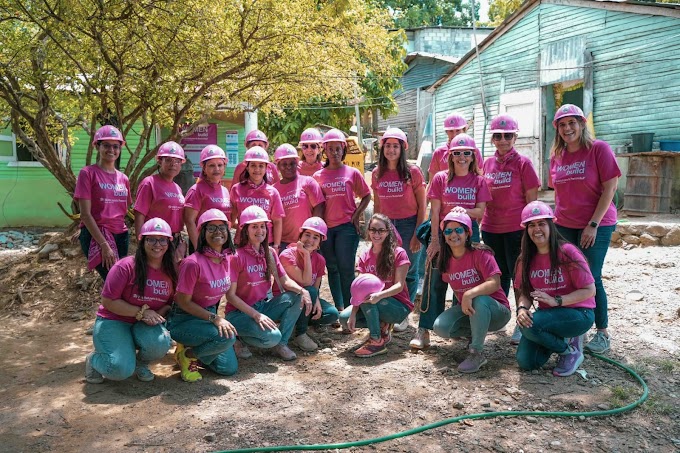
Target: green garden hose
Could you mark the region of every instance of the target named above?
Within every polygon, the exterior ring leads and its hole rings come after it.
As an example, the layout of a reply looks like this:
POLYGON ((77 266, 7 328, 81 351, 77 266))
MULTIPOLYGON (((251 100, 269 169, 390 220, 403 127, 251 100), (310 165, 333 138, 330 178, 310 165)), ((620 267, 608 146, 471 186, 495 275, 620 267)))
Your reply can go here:
POLYGON ((220 453, 278 452, 300 450, 322 450, 343 449, 362 446, 384 442, 412 435, 453 423, 468 419, 484 419, 498 417, 515 417, 522 416, 545 417, 594 417, 614 415, 629 411, 640 405, 648 398, 649 390, 645 381, 632 369, 616 361, 598 354, 590 353, 594 357, 623 369, 632 376, 641 385, 643 392, 639 399, 623 407, 606 410, 583 412, 517 411, 503 411, 486 413, 472 414, 449 418, 404 431, 380 437, 349 442, 328 444, 298 445, 263 447, 258 447, 218 451, 220 453))

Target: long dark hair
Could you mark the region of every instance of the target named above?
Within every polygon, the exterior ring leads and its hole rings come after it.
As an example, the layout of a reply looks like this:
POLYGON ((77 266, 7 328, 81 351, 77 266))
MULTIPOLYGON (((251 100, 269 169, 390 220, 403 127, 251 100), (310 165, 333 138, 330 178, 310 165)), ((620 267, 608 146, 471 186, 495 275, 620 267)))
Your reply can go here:
MULTIPOLYGON (((246 162, 246 165, 244 170, 239 177, 239 183, 242 184, 246 184, 248 181, 250 177, 250 173, 248 172, 248 168, 249 162, 246 162)), ((265 184, 269 184, 269 181, 267 172, 269 168, 269 164, 265 164, 265 172, 263 178, 263 180, 265 184)))
MULTIPOLYGON (((400 146, 400 156, 397 165, 397 172, 400 180, 407 184, 411 181, 411 176, 410 167, 406 160, 406 149, 403 141, 398 139, 397 140, 400 146)), ((388 162, 383 152, 386 141, 386 139, 379 148, 379 156, 377 178, 380 179, 388 169, 388 162)))
MULTIPOLYGON (((469 166, 469 173, 477 175, 481 175, 481 170, 480 172, 479 166, 476 159, 477 158, 475 150, 469 150, 472 151, 472 160, 469 166)), ((453 151, 449 151, 448 162, 448 175, 447 182, 451 182, 455 176, 455 170, 453 160, 453 151)), ((466 151, 464 150, 456 150, 459 151, 466 151)))
POLYGON ((382 247, 376 258, 376 274, 381 280, 386 281, 395 276, 395 251, 398 243, 394 227, 389 218, 383 214, 377 213, 372 215, 368 223, 369 228, 373 220, 377 220, 385 224, 385 226, 388 231, 387 235, 384 240, 382 247))
MULTIPOLYGON (((343 148, 342 160, 344 161, 345 158, 347 153, 347 144, 345 143, 340 142, 343 148)), ((330 161, 328 157, 328 153, 326 151, 326 159, 323 165, 324 168, 328 167, 330 165, 330 161)), ((325 151, 325 145, 324 147, 324 153, 325 151)))
MULTIPOLYGON (((437 266, 439 270, 443 275, 448 269, 448 264, 453 253, 450 247, 446 242, 445 237, 443 233, 443 229, 440 229, 439 234, 439 243, 441 244, 440 249, 437 266)), ((483 244, 472 242, 472 234, 469 228, 466 225, 460 224, 465 230, 467 234, 465 245, 467 251, 481 250, 488 251, 493 255, 495 254, 491 248, 483 244)), ((453 222, 452 220, 445 223, 453 222)))
MULTIPOLYGON (((266 278, 268 281, 277 270, 276 267, 276 263, 268 243, 268 233, 269 229, 267 226, 267 231, 264 240, 261 245, 263 248, 264 255, 266 259, 266 278)), ((249 246, 248 233, 248 227, 252 224, 247 224, 240 228, 239 237, 239 241, 240 247, 244 247, 249 246)), ((283 293, 283 289, 281 288, 281 289, 283 293)))
MULTIPOLYGON (((204 248, 209 247, 206 237, 206 228, 209 222, 205 222, 201 227, 199 233, 196 250, 200 253, 203 253, 204 248)), ((231 254, 235 253, 235 248, 234 243, 228 227, 227 229, 227 239, 226 243, 222 247, 222 252, 226 248, 230 250, 231 254)), ((228 226, 228 222, 223 222, 224 224, 228 226)))
MULTIPOLYGON (((135 267, 135 276, 134 285, 137 287, 139 296, 144 296, 147 278, 147 257, 145 249, 146 236, 142 236, 142 240, 138 244, 134 259, 135 267)), ((173 289, 177 283, 177 269, 174 257, 175 247, 171 238, 167 238, 168 242, 168 247, 162 258, 161 265, 161 269, 165 274, 169 276, 172 282, 173 289)))

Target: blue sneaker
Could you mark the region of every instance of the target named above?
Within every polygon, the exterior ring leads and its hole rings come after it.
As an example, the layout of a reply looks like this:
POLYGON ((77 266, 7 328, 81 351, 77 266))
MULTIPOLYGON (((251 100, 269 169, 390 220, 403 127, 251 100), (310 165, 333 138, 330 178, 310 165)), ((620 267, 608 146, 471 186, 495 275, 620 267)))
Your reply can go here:
POLYGON ((572 338, 568 341, 567 350, 559 356, 558 362, 553 370, 553 375, 563 377, 569 376, 573 374, 583 362, 584 358, 582 351, 582 336, 572 338))
POLYGON ((603 332, 597 331, 595 335, 585 347, 589 351, 594 353, 601 354, 609 351, 610 347, 610 337, 606 336, 603 332))

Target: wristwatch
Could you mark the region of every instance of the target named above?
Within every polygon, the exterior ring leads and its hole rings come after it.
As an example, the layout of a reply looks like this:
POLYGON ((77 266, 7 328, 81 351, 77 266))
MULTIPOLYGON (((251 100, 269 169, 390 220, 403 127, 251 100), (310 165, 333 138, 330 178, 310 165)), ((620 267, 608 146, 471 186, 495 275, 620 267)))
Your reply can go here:
POLYGON ((589 224, 590 227, 597 228, 598 226, 598 222, 594 221, 591 220, 589 224))
POLYGON ((559 296, 555 296, 555 298, 554 298, 557 304, 557 306, 562 306, 563 302, 562 297, 558 295, 559 296))
POLYGON ((212 314, 212 312, 209 316, 208 321, 212 323, 214 323, 215 320, 217 316, 216 314, 212 314))

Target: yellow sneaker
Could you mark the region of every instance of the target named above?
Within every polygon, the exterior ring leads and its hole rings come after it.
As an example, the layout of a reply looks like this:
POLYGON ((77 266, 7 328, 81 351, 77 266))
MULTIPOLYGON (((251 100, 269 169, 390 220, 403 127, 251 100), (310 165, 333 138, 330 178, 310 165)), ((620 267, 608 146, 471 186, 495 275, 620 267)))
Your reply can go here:
POLYGON ((176 362, 178 366, 180 366, 180 362, 179 357, 180 353, 185 349, 182 343, 176 343, 176 347, 175 351, 173 355, 176 362))
POLYGON ((178 361, 180 366, 181 372, 181 377, 183 381, 188 382, 194 382, 198 381, 202 379, 202 377, 198 370, 198 360, 195 358, 190 358, 186 357, 186 349, 182 348, 178 355, 178 361))

